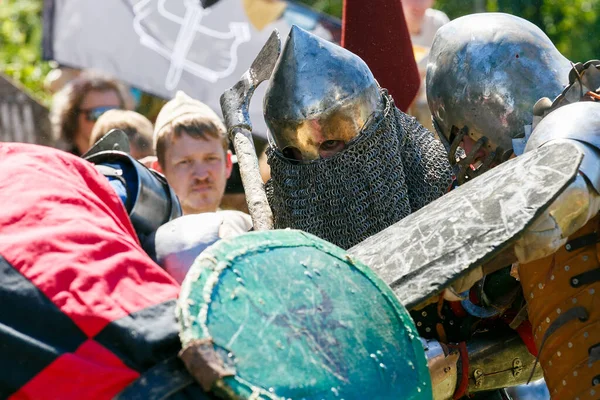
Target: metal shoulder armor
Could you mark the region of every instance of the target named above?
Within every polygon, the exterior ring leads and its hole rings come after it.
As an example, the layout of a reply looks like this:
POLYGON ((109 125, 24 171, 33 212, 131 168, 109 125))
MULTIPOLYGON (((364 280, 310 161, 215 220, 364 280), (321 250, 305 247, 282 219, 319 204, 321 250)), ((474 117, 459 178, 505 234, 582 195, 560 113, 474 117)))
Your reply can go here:
POLYGON ((112 177, 120 180, 125 186, 127 193, 127 198, 125 205, 132 223, 139 237, 144 237, 155 231, 162 225, 182 215, 181 206, 174 192, 167 182, 164 176, 156 171, 147 168, 128 154, 121 151, 108 150, 95 153, 85 157, 87 161, 94 163, 99 171, 108 178, 112 177))
POLYGON ((559 108, 549 114, 536 126, 527 143, 525 151, 530 151, 540 147, 550 142, 561 141, 568 141, 578 147, 585 154, 579 170, 589 181, 596 191, 600 194, 600 170, 598 166, 600 159, 600 102, 585 101, 570 104, 559 108))

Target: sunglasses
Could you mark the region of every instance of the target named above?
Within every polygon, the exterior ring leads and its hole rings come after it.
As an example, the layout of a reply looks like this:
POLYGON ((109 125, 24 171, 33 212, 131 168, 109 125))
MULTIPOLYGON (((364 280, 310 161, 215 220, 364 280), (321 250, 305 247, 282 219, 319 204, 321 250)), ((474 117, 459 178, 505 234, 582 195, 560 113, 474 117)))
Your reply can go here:
POLYGON ((95 122, 98 120, 100 116, 107 112, 107 111, 115 109, 119 109, 119 107, 113 106, 98 106, 100 107, 96 107, 88 109, 80 109, 79 112, 84 114, 85 115, 87 120, 91 122, 95 122))

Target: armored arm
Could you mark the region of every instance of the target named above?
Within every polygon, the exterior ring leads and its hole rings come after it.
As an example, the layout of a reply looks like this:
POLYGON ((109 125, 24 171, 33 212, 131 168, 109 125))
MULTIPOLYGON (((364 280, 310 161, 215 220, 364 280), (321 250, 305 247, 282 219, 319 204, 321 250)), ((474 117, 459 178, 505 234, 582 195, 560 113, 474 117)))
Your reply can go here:
POLYGON ((565 189, 542 216, 525 233, 515 244, 515 254, 521 263, 527 263, 552 254, 566 243, 567 238, 582 227, 597 214, 600 209, 600 144, 600 103, 592 102, 581 102, 564 106, 553 112, 540 122, 530 137, 525 151, 530 151, 550 143, 564 142, 576 146, 584 155, 577 178, 565 189))
MULTIPOLYGON (((477 335, 468 342, 460 346, 448 346, 433 340, 421 339, 425 350, 431 377, 434 400, 449 400, 462 395, 521 385, 527 383, 535 363, 535 357, 529 353, 525 345, 516 333, 504 334, 495 334, 477 335)), ((534 380, 542 377, 542 368, 537 368, 534 374, 534 380)))
POLYGON ((151 255, 157 264, 167 271, 177 282, 182 283, 188 271, 200 253, 221 239, 234 237, 252 230, 252 221, 247 214, 232 210, 222 210, 212 213, 190 214, 176 219, 161 226, 152 237, 153 241, 147 247, 151 249, 151 255))
POLYGON ((108 179, 113 181, 113 187, 122 200, 137 234, 141 241, 154 232, 163 224, 182 215, 180 204, 175 194, 161 174, 144 166, 128 154, 124 152, 107 150, 92 154, 85 158, 95 164, 96 168, 108 179))

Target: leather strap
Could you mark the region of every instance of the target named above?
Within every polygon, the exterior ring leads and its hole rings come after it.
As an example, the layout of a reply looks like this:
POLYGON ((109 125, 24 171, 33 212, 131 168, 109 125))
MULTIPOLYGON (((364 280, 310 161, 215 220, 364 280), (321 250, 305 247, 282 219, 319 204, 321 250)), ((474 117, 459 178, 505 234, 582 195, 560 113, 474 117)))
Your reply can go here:
POLYGON ((581 286, 586 285, 600 281, 600 268, 595 268, 597 269, 590 270, 578 275, 574 276, 570 279, 570 283, 572 287, 577 288, 581 286))
POLYGON ((584 247, 598 242, 598 236, 596 232, 578 237, 567 242, 564 248, 569 252, 574 251, 584 247))
POLYGON ((469 374, 468 376, 469 368, 469 358, 468 353, 465 342, 461 342, 457 345, 449 346, 451 348, 458 348, 460 353, 461 369, 461 375, 459 383, 457 388, 453 396, 453 400, 457 400, 461 398, 467 394, 468 387, 469 381, 469 374))

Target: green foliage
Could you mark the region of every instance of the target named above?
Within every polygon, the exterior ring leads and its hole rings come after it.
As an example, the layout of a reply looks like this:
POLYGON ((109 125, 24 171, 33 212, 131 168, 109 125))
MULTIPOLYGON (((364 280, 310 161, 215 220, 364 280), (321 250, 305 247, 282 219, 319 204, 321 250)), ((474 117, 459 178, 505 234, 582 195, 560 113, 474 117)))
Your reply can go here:
POLYGON ((11 77, 16 81, 21 83, 31 95, 39 101, 48 104, 50 96, 43 90, 43 80, 51 68, 49 63, 41 60, 42 24, 42 16, 43 0, 1 0, 0 5, 0 55, 0 71, 11 77))
POLYGON ((481 3, 486 11, 497 12, 504 12, 525 18, 541 28, 555 44, 559 51, 572 61, 579 62, 600 58, 600 43, 598 39, 600 32, 600 0, 484 0, 476 1, 454 0, 438 0, 435 7, 445 12, 452 19, 474 12, 476 3, 481 3))
POLYGON ((598 39, 600 32, 600 0, 556 0, 545 2, 542 8, 543 22, 543 28, 556 45, 559 50, 574 62, 583 62, 592 59, 600 59, 600 43, 598 39))
POLYGON ((476 9, 474 2, 470 1, 446 0, 437 0, 435 3, 435 8, 440 10, 446 13, 450 19, 455 19, 461 16, 473 13, 476 9))
MULTIPOLYGON (((300 0, 299 2, 307 5, 318 11, 340 18, 342 17, 343 0, 300 0)), ((369 1, 367 0, 361 0, 364 1, 369 1)))

